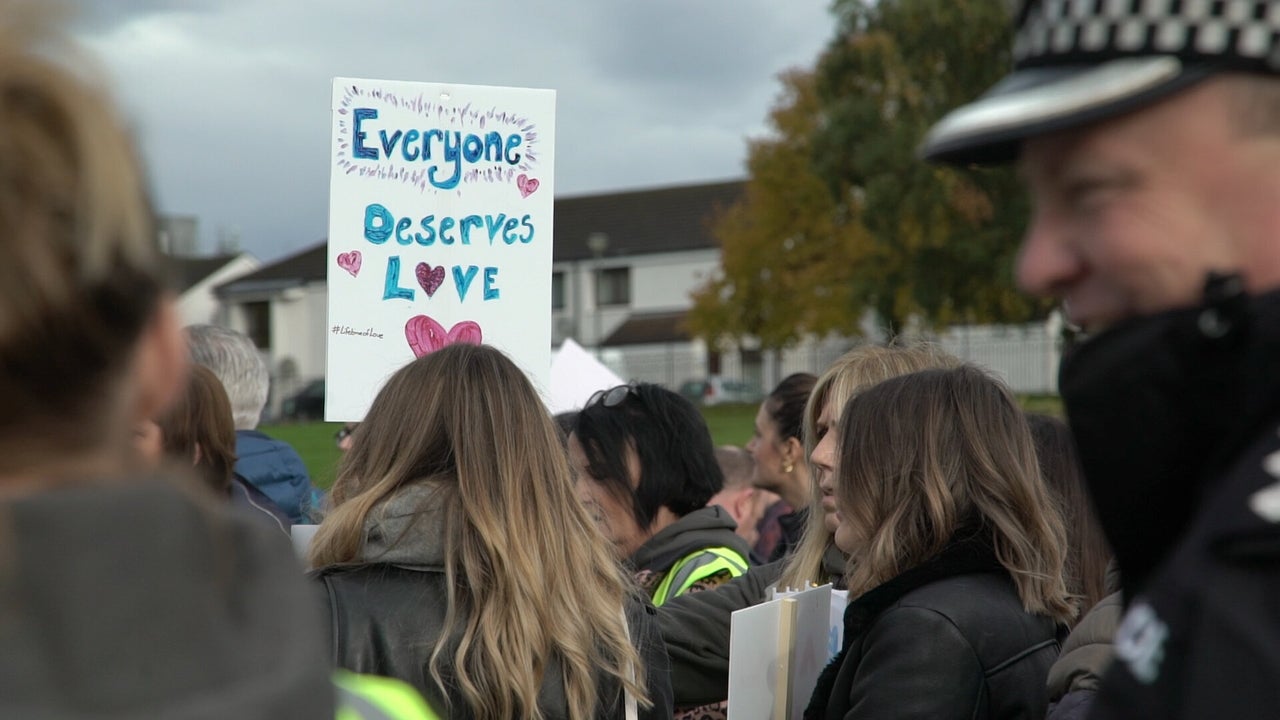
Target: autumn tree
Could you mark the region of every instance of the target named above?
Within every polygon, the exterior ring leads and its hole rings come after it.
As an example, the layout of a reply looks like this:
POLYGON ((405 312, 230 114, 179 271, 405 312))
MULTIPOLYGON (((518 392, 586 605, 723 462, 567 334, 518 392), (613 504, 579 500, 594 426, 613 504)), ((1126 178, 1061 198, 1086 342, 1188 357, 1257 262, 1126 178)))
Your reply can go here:
POLYGON ((858 217, 867 232, 868 245, 849 279, 852 304, 872 307, 892 329, 914 315, 935 326, 956 322, 1019 322, 1042 316, 1048 306, 1019 293, 1013 285, 1013 263, 1027 212, 1027 199, 1011 170, 937 167, 920 162, 915 154, 928 128, 949 110, 975 98, 1009 70, 1009 20, 1000 0, 836 0, 837 35, 818 61, 814 83, 820 119, 811 138, 812 162, 838 209, 858 217))
POLYGON ((743 199, 714 218, 712 230, 722 249, 721 270, 695 294, 689 321, 691 331, 717 345, 724 341, 737 342, 748 336, 756 338, 764 349, 781 349, 809 333, 824 334, 832 331, 857 334, 859 315, 853 310, 851 272, 867 242, 859 225, 848 220, 849 208, 841 207, 827 191, 827 181, 814 173, 812 139, 820 120, 813 72, 796 70, 781 76, 783 91, 769 118, 770 135, 749 142, 747 166, 750 174, 743 199))

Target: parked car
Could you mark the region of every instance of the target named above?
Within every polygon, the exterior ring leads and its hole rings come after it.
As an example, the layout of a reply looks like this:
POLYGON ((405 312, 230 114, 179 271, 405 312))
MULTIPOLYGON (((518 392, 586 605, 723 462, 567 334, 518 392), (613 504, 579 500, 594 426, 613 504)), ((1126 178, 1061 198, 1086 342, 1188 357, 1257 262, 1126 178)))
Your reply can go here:
POLYGON ((326 388, 324 379, 319 379, 311 382, 298 392, 284 399, 282 403, 281 414, 284 419, 297 420, 323 420, 325 405, 326 388))
POLYGON ((679 393, 696 404, 711 406, 728 403, 759 403, 763 398, 763 394, 759 386, 752 382, 725 379, 717 375, 712 375, 705 379, 685 381, 680 387, 679 393))

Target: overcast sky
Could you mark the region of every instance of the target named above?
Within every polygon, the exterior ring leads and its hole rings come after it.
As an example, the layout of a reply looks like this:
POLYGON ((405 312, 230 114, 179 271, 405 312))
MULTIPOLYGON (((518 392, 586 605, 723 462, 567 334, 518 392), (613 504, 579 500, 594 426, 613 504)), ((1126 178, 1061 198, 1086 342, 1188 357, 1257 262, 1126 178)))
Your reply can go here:
POLYGON ((326 236, 332 76, 548 88, 557 90, 556 183, 560 197, 743 176, 746 139, 763 133, 765 114, 779 92, 778 72, 811 64, 834 30, 825 0, 650 0, 646 2, 433 0, 82 0, 79 34, 100 54, 142 144, 160 210, 199 217, 202 248, 211 250, 220 231, 238 231, 243 247, 266 261, 310 245, 326 236))

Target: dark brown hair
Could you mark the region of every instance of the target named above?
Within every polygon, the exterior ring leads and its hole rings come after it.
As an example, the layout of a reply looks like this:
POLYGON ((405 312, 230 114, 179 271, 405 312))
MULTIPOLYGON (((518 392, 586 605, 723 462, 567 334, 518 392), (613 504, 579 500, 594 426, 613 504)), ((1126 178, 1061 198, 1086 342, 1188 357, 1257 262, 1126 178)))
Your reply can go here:
POLYGON ((765 409, 777 428, 779 438, 784 441, 792 437, 803 443, 804 414, 807 401, 817 382, 817 377, 809 373, 796 373, 786 377, 774 388, 765 401, 765 409))
POLYGON ((1068 545, 1065 572, 1069 592, 1081 598, 1082 614, 1111 592, 1107 589, 1106 572, 1112 553, 1096 517, 1083 475, 1074 440, 1065 422, 1047 415, 1028 413, 1027 419, 1036 448, 1040 470, 1046 484, 1058 500, 1067 529, 1068 545))
POLYGON ((192 367, 188 381, 182 394, 174 406, 157 421, 162 434, 163 447, 166 454, 182 462, 194 462, 201 476, 214 491, 226 497, 230 494, 235 455, 236 438, 230 403, 223 387, 210 369, 197 365, 192 367))

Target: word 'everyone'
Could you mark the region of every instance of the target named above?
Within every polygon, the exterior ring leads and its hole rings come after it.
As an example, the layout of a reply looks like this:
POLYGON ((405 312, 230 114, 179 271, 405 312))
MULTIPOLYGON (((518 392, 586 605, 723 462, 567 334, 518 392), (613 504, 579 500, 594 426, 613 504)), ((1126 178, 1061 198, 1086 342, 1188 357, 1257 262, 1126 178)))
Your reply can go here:
POLYGON ((447 190, 455 188, 462 178, 464 162, 471 165, 483 162, 500 163, 515 167, 521 162, 522 154, 516 151, 524 141, 519 133, 503 134, 494 130, 481 135, 437 128, 423 129, 378 129, 377 134, 378 142, 375 146, 366 144, 370 130, 365 125, 378 118, 378 109, 361 107, 353 110, 352 136, 350 145, 353 159, 378 161, 381 156, 390 159, 400 158, 409 162, 433 163, 427 172, 428 180, 434 187, 447 190), (451 165, 453 170, 446 179, 438 179, 438 173, 451 165))

